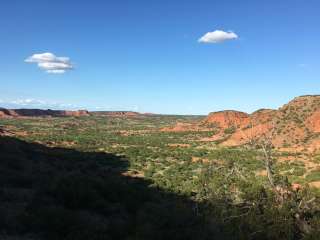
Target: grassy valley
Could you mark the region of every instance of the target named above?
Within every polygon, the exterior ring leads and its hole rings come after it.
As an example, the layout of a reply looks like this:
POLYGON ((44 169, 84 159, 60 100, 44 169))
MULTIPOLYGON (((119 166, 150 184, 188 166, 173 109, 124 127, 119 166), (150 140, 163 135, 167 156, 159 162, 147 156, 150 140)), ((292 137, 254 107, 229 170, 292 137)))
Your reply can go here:
MULTIPOLYGON (((196 125, 205 118, 201 116, 163 116, 159 115, 117 116, 96 116, 36 118, 8 118, 0 119, 1 133, 0 142, 1 158, 0 166, 1 178, 0 236, 4 239, 201 239, 317 239, 320 227, 319 196, 320 166, 319 153, 291 152, 272 150, 272 171, 276 187, 270 186, 266 172, 263 150, 247 146, 222 146, 220 142, 202 140, 217 134, 216 125, 205 130, 171 131, 163 130, 178 124, 196 125)), ((226 129, 225 134, 234 134, 226 129)))

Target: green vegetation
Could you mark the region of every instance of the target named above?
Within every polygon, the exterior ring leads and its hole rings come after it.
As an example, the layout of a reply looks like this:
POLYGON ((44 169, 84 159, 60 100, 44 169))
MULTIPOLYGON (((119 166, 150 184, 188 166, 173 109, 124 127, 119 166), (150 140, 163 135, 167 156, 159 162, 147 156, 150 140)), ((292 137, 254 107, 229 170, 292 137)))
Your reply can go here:
POLYGON ((320 181, 320 169, 316 170, 311 171, 307 176, 306 174, 306 178, 309 182, 320 181))
MULTIPOLYGON (((0 124, 13 133, 15 137, 0 137, 0 239, 78 239, 160 239, 318 239, 320 226, 319 193, 307 187, 300 190, 293 190, 289 181, 302 183, 320 180, 319 171, 308 172, 303 162, 297 161, 280 162, 274 161, 273 169, 276 183, 279 189, 275 190, 269 185, 267 177, 261 173, 265 168, 262 151, 243 148, 222 148, 211 142, 203 142, 202 139, 212 135, 211 131, 187 132, 169 132, 159 131, 164 127, 173 126, 177 121, 191 123, 202 117, 178 116, 151 116, 131 118, 99 117, 90 117, 76 118, 1 119, 0 124)), ((290 157, 289 153, 284 153, 275 157, 290 157)))
POLYGON ((236 131, 236 127, 235 126, 231 126, 233 127, 226 128, 224 131, 225 134, 232 134, 236 131))

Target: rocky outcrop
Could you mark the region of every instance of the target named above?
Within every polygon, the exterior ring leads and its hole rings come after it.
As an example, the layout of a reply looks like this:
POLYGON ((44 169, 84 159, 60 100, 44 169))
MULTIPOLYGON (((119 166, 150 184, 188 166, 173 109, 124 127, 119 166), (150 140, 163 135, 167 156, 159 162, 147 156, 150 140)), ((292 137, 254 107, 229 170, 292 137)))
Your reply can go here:
POLYGON ((277 114, 277 110, 271 109, 260 109, 250 114, 250 122, 264 123, 270 122, 273 118, 274 119, 277 114))
POLYGON ((53 110, 47 109, 49 110, 35 109, 10 109, 0 108, 0 117, 66 117, 70 116, 77 117, 84 116, 88 116, 90 115, 88 111, 86 110, 71 111, 57 110, 53 110))
POLYGON ((0 117, 7 117, 11 116, 9 117, 15 117, 19 115, 13 110, 2 108, 0 108, 0 117))
MULTIPOLYGON (((137 112, 131 111, 96 111, 90 112, 86 110, 78 110, 74 111, 62 110, 53 110, 49 109, 45 110, 41 109, 10 109, 0 108, 0 118, 13 117, 77 117, 94 115, 95 116, 100 116, 123 117, 129 117, 142 116, 145 114, 141 114, 137 112)), ((147 114, 150 115, 152 114, 147 114)))
POLYGON ((142 115, 140 113, 132 111, 92 111, 94 112, 90 112, 90 114, 98 116, 106 116, 123 117, 127 117, 125 116, 130 117, 142 115))
POLYGON ((223 111, 210 113, 204 120, 192 125, 184 125, 182 122, 170 128, 170 131, 199 131, 211 128, 215 134, 210 137, 203 138, 203 141, 214 141, 223 146, 237 146, 245 144, 254 139, 258 139, 267 136, 271 138, 273 144, 276 148, 289 151, 292 149, 301 149, 308 151, 316 152, 320 151, 320 95, 308 95, 295 98, 291 101, 281 107, 277 110, 267 109, 261 109, 250 114, 237 111, 223 111))
POLYGON ((249 136, 249 138, 258 138, 264 135, 267 135, 271 137, 273 145, 277 148, 287 151, 291 151, 293 149, 303 149, 306 151, 316 152, 320 150, 320 95, 309 95, 294 98, 293 100, 276 110, 262 110, 255 112, 250 115, 250 127, 243 129, 238 128, 225 142, 221 144, 228 146, 242 145, 248 142, 244 136, 249 136))
POLYGON ((230 110, 225 111, 215 112, 209 114, 202 122, 202 124, 207 125, 215 125, 218 127, 225 129, 225 128, 236 127, 242 127, 247 125, 250 121, 249 114, 242 112, 230 110))

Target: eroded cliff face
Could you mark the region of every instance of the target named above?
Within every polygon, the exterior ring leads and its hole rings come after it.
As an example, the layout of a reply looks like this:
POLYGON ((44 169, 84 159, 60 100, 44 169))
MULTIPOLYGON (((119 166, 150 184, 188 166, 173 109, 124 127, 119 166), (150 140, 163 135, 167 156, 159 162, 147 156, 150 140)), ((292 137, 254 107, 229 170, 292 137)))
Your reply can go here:
POLYGON ((306 127, 311 131, 315 133, 320 133, 320 111, 315 111, 317 112, 311 113, 313 114, 308 117, 307 118, 305 122, 306 123, 306 127))
POLYGON ((207 125, 215 125, 218 127, 225 129, 225 128, 236 127, 241 127, 245 126, 250 122, 250 118, 249 114, 243 112, 237 111, 228 110, 226 111, 214 112, 209 114, 202 122, 202 124, 207 125))
POLYGON ((70 117, 91 116, 89 115, 99 116, 123 117, 147 116, 152 114, 142 114, 137 112, 131 111, 96 111, 90 112, 86 110, 77 110, 73 111, 65 110, 55 110, 47 109, 49 110, 37 109, 12 109, 0 108, 0 118, 11 117, 65 117, 72 116, 70 117))
POLYGON ((207 117, 198 123, 191 126, 180 124, 164 130, 173 131, 193 130, 197 131, 211 128, 215 134, 208 138, 202 139, 205 141, 217 141, 220 145, 227 146, 237 146, 246 144, 253 139, 258 139, 267 135, 271 137, 273 145, 279 149, 291 151, 298 149, 308 151, 320 151, 320 96, 302 96, 294 99, 277 110, 267 109, 262 109, 249 114, 237 111, 223 111, 210 113, 207 117))
POLYGON ((53 110, 47 109, 49 110, 35 109, 10 109, 0 108, 0 117, 59 117, 76 116, 74 117, 83 116, 88 116, 90 115, 88 111, 86 110, 69 111, 59 110, 53 110))

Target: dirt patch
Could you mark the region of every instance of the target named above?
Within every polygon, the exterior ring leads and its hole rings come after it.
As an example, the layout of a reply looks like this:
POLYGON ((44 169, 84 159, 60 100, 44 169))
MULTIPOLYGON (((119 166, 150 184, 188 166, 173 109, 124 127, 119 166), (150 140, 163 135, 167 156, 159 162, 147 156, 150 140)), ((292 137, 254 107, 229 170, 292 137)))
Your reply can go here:
POLYGON ((141 172, 135 170, 131 170, 126 172, 125 172, 121 174, 123 176, 135 178, 144 178, 144 174, 141 172))
POLYGON ((260 171, 256 171, 256 176, 267 176, 267 171, 265 170, 258 170, 260 171))
POLYGON ((320 188, 320 181, 316 181, 314 182, 310 182, 309 185, 311 187, 320 188))
POLYGON ((210 161, 210 160, 206 158, 194 157, 193 155, 192 160, 192 162, 195 163, 209 163, 210 161))

